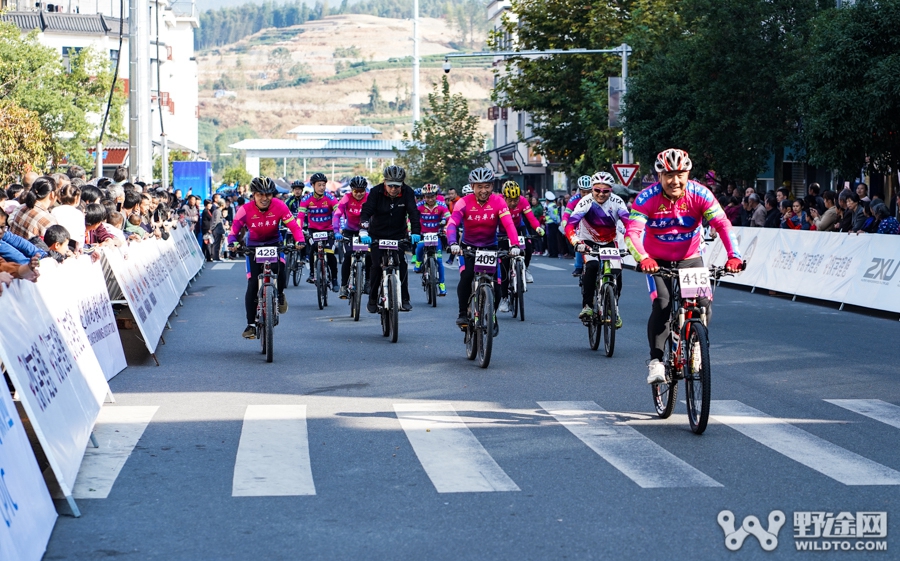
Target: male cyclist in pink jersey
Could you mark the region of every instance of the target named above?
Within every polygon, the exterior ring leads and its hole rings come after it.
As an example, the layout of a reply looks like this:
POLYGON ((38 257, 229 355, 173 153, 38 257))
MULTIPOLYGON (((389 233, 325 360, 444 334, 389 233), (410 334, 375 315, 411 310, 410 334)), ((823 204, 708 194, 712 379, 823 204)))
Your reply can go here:
MULTIPOLYGON (((705 218, 720 236, 729 257, 725 267, 728 272, 738 272, 742 267, 740 251, 729 220, 708 188, 688 179, 692 163, 686 151, 668 148, 658 154, 654 167, 660 181, 642 190, 634 201, 626 231, 626 243, 641 271, 648 273, 648 285, 652 301, 652 310, 648 322, 648 336, 651 357, 647 381, 651 384, 665 382, 665 368, 661 361, 664 355, 663 346, 668 336, 668 321, 671 311, 671 280, 651 275, 659 271, 659 267, 678 268, 705 267, 699 252, 702 235, 702 222, 705 218)), ((697 301, 708 310, 707 317, 711 316, 710 299, 701 298, 697 301)))
MULTIPOLYGON (((360 216, 363 205, 366 201, 368 196, 367 190, 368 184, 366 177, 356 176, 349 180, 350 192, 343 196, 335 209, 332 220, 332 227, 337 241, 342 241, 346 244, 352 244, 352 237, 360 235, 360 216)), ((340 299, 348 299, 348 286, 351 269, 351 261, 348 249, 341 267, 341 276, 340 299)), ((371 266, 370 255, 366 254, 364 270, 367 278, 371 266)), ((363 292, 368 294, 368 289, 364 288, 363 292)))
MULTIPOLYGON (((252 200, 237 209, 228 240, 229 247, 234 251, 239 246, 238 241, 243 229, 247 228, 246 244, 249 247, 278 245, 282 240, 279 227, 282 222, 293 234, 298 249, 302 249, 305 241, 302 230, 290 210, 283 201, 273 198, 277 191, 274 181, 266 177, 257 177, 250 182, 252 200)), ((247 260, 247 271, 248 283, 245 295, 245 308, 248 324, 242 335, 245 339, 252 339, 256 337, 255 323, 258 288, 258 278, 262 273, 263 266, 257 263, 248 255, 247 260)), ((273 265, 277 278, 277 290, 279 306, 279 313, 286 313, 288 306, 284 293, 287 280, 287 274, 282 257, 273 265)))
MULTIPOLYGON (((507 181, 503 184, 502 193, 510 212, 510 216, 518 232, 523 236, 527 233, 525 223, 526 218, 530 227, 540 236, 544 235, 544 230, 540 225, 535 217, 527 200, 521 196, 521 189, 518 183, 514 181, 507 181)), ((501 294, 502 298, 498 308, 501 313, 509 312, 508 290, 509 284, 510 258, 501 259, 501 294)), ((526 239, 524 248, 525 256, 525 282, 533 282, 533 278, 528 270, 533 250, 531 239, 526 239)), ((501 245, 501 249, 507 249, 509 243, 504 241, 501 245)))
MULTIPOLYGON (((498 229, 501 225, 510 241, 509 254, 514 257, 521 253, 518 243, 518 233, 513 222, 506 202, 501 195, 492 193, 493 188, 494 174, 490 168, 478 168, 469 173, 469 181, 474 193, 462 197, 456 202, 446 230, 451 253, 459 256, 462 252, 462 245, 484 248, 498 248, 498 229), (457 242, 457 229, 463 227, 463 239, 457 242)), ((457 288, 459 316, 455 324, 464 329, 467 325, 467 307, 475 274, 472 266, 467 267, 463 259, 460 259, 460 280, 457 288)), ((500 300, 500 286, 495 284, 495 312, 500 300)), ((495 314, 494 336, 498 331, 495 314)))
MULTIPOLYGON (((310 180, 313 187, 313 193, 302 200, 299 206, 298 219, 302 228, 305 222, 311 236, 318 232, 330 232, 332 228, 333 209, 339 204, 332 194, 326 192, 327 177, 322 173, 314 173, 310 180)), ((326 254, 327 264, 330 270, 332 281, 332 291, 338 292, 337 263, 335 255, 330 252, 326 254)), ((316 253, 309 251, 310 274, 306 282, 315 284, 316 259, 316 253)))

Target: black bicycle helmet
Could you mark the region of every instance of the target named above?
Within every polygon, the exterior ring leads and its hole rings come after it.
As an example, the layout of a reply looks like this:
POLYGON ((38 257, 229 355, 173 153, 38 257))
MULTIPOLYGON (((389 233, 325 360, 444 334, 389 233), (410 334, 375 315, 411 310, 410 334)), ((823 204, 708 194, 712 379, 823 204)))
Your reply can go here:
POLYGON ((383 173, 384 181, 385 185, 402 185, 406 177, 406 171, 401 167, 396 165, 392 165, 384 168, 383 173))
POLYGON ((293 189, 299 188, 302 189, 306 186, 305 183, 301 180, 296 180, 292 182, 291 187, 293 189))
POLYGON ((356 176, 351 178, 349 182, 349 187, 352 189, 358 189, 367 188, 368 182, 366 178, 362 176, 356 176))
POLYGON ((267 177, 261 176, 253 179, 250 184, 250 189, 252 193, 270 194, 274 194, 278 192, 274 181, 267 177))
POLYGON ((326 175, 320 172, 317 172, 311 176, 310 181, 311 184, 314 184, 318 182, 326 182, 327 184, 327 180, 326 175))

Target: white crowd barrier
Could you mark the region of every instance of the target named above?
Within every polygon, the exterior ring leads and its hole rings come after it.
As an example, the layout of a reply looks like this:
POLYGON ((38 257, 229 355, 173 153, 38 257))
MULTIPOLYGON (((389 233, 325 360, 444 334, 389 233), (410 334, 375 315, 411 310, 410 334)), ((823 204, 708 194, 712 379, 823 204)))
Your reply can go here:
MULTIPOLYGON (((900 312, 900 236, 873 234, 855 234, 740 227, 735 227, 741 250, 747 262, 747 269, 738 275, 723 278, 723 282, 776 291, 782 293, 819 299, 891 312, 900 312)), ((704 256, 710 265, 723 266, 728 257, 720 240, 716 239, 704 256)))
POLYGON ((130 244, 126 247, 103 249, 103 258, 111 269, 137 324, 149 352, 155 356, 157 346, 169 317, 175 309, 190 281, 203 266, 204 258, 196 237, 186 226, 171 227, 169 240, 151 240, 130 244))

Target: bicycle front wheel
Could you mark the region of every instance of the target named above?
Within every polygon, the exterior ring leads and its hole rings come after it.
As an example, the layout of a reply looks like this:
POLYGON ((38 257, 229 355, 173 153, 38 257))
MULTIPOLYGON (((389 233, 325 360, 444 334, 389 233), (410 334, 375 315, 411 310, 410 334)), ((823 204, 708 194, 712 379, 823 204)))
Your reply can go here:
POLYGON ((355 321, 359 321, 361 305, 363 284, 363 273, 364 261, 359 259, 356 263, 354 275, 354 279, 352 283, 351 304, 351 315, 355 321))
POLYGON ((605 352, 607 357, 612 357, 615 349, 615 345, 617 314, 617 306, 614 289, 612 283, 606 281, 601 289, 602 301, 602 323, 605 352))
POLYGON ((525 321, 525 306, 524 302, 525 286, 526 279, 525 278, 525 270, 523 261, 519 260, 516 266, 517 273, 516 276, 516 285, 515 290, 517 294, 518 312, 520 321, 525 321))
POLYGON ((392 343, 396 343, 399 335, 399 309, 401 300, 400 295, 400 283, 399 274, 395 271, 389 278, 389 285, 390 321, 390 335, 392 343))
POLYGON ((264 333, 266 362, 270 364, 273 360, 273 334, 275 318, 275 291, 273 286, 266 291, 265 304, 265 320, 264 333))
MULTIPOLYGON (((662 361, 665 366, 665 382, 651 385, 652 393, 656 410, 659 417, 664 418, 668 418, 673 412, 677 397, 677 378, 674 370, 671 365, 670 355, 670 351, 667 350, 662 361)), ((665 343, 665 349, 671 349, 672 345, 672 336, 670 334, 665 343)))
POLYGON ((298 286, 302 276, 303 268, 303 261, 299 255, 295 257, 291 271, 292 275, 292 282, 294 287, 298 286))
POLYGON ((433 308, 437 306, 438 288, 439 281, 438 268, 435 258, 429 258, 428 263, 428 288, 427 286, 429 302, 433 308))
POLYGON ((486 284, 482 284, 479 288, 479 300, 476 334, 478 341, 478 348, 477 353, 478 363, 481 368, 487 368, 490 362, 491 357, 495 316, 494 311, 494 301, 493 286, 486 284))
POLYGON ((298 259, 297 254, 294 250, 286 250, 285 253, 285 263, 284 265, 289 275, 292 273, 297 260, 298 259))
POLYGON ((595 351, 599 348, 601 331, 601 323, 602 319, 601 314, 601 306, 602 298, 599 290, 596 290, 594 296, 592 306, 593 314, 587 321, 590 348, 595 351))
POLYGON ((687 411, 691 429, 696 434, 701 434, 705 431, 708 421, 711 395, 710 391, 711 373, 709 355, 708 333, 705 326, 699 322, 690 322, 685 325, 683 336, 687 336, 684 340, 684 351, 685 359, 682 366, 682 371, 685 382, 687 411))
POLYGON ((326 279, 325 270, 324 258, 320 255, 317 259, 316 272, 316 279, 317 299, 318 307, 321 311, 325 304, 326 279))

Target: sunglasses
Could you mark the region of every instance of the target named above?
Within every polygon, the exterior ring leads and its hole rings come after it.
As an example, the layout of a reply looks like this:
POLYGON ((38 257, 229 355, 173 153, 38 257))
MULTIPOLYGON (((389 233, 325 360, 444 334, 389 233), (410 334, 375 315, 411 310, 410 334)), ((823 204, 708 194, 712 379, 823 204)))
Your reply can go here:
POLYGON ((595 189, 592 189, 594 193, 603 194, 607 194, 612 192, 612 188, 604 189, 599 189, 593 188, 595 189))

